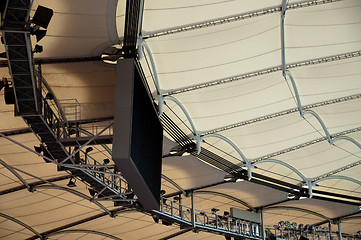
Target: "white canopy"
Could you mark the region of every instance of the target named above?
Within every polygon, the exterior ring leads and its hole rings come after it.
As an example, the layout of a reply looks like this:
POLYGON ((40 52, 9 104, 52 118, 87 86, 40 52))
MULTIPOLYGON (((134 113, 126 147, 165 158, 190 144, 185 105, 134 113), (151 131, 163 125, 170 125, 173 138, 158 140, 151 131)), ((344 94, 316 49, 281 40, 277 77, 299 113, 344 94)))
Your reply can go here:
MULTIPOLYGON (((162 187, 168 195, 183 190, 195 189, 195 209, 207 211, 214 207, 226 212, 232 207, 243 209, 264 208, 264 224, 272 226, 283 220, 302 224, 315 224, 331 222, 332 231, 337 231, 336 220, 341 219, 342 232, 353 235, 361 229, 361 63, 361 5, 359 0, 345 0, 287 1, 286 11, 282 12, 282 1, 183 0, 179 1, 153 0, 144 2, 141 35, 139 60, 150 88, 161 112, 169 116, 176 125, 200 147, 210 151, 242 169, 251 171, 252 175, 267 177, 303 188, 315 197, 301 200, 288 200, 288 193, 271 184, 267 186, 248 180, 222 183, 229 173, 195 155, 169 156, 171 149, 178 145, 169 133, 164 132, 162 187)), ((67 172, 61 171, 29 150, 40 143, 21 118, 14 116, 14 105, 5 105, 4 100, 0 105, 0 131, 29 149, 0 137, 0 239, 20 239, 35 238, 42 234, 50 239, 118 239, 165 239, 181 231, 177 225, 167 226, 155 223, 151 216, 136 211, 122 210, 111 202, 103 202, 100 206, 92 202, 86 185, 77 180, 75 188, 67 187, 70 178, 67 172), (112 219, 110 212, 118 214, 112 219)), ((39 42, 44 48, 43 52, 34 54, 34 58, 53 59, 99 57, 106 47, 121 43, 124 36, 125 1, 100 0, 34 0, 31 16, 39 4, 54 10, 54 15, 49 25, 47 35, 39 42)), ((115 66, 98 61, 42 64, 41 69, 44 77, 59 100, 71 99, 80 103, 82 119, 112 119, 114 110, 115 66)), ((223 236, 202 232, 198 233, 186 232, 171 239, 224 239, 223 236)), ((110 153, 96 145, 90 156, 97 159, 111 158, 110 153)), ((0 70, 2 76, 10 78, 9 68, 2 66, 0 70)), ((103 122, 87 126, 101 129, 103 122)), ((183 198, 184 204, 191 205, 190 198, 183 198)))

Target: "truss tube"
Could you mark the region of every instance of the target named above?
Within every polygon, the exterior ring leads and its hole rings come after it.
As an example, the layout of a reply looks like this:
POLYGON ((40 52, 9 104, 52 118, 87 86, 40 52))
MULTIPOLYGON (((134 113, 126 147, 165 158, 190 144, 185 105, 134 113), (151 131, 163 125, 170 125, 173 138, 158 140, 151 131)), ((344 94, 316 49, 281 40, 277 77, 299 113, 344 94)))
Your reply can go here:
POLYGON ((303 112, 305 113, 303 114, 310 114, 316 118, 322 127, 325 133, 329 143, 332 144, 333 144, 333 142, 329 132, 327 128, 322 120, 319 115, 315 112, 311 110, 307 110, 303 112))
POLYGON ((22 147, 31 152, 36 154, 37 155, 53 163, 57 164, 57 162, 52 159, 49 158, 33 150, 19 142, 1 133, 0 132, 0 136, 3 137, 8 140, 22 147))
POLYGON ((165 180, 170 183, 175 187, 185 196, 187 195, 183 188, 182 188, 176 183, 172 180, 166 176, 162 174, 161 177, 165 180))
POLYGON ((201 139, 203 139, 209 137, 213 137, 218 138, 223 140, 231 146, 241 157, 244 162, 244 163, 247 167, 248 175, 248 181, 250 181, 252 177, 252 169, 254 166, 250 163, 246 157, 242 152, 231 140, 224 136, 219 134, 210 134, 208 135, 202 136, 201 139))
POLYGON ((14 222, 24 227, 35 234, 41 238, 44 237, 41 234, 28 225, 23 222, 12 217, 8 215, 1 213, 0 212, 0 217, 2 217, 9 220, 14 222))
POLYGON ((168 96, 164 97, 164 100, 169 100, 173 102, 182 110, 190 124, 193 131, 194 136, 197 142, 197 153, 200 154, 201 150, 201 145, 200 147, 201 139, 201 138, 192 120, 192 119, 185 108, 181 103, 180 101, 175 98, 171 96, 168 96))
POLYGON ((288 71, 285 70, 284 75, 283 75, 286 81, 287 81, 286 75, 287 76, 289 77, 292 84, 293 88, 297 103, 298 109, 300 113, 301 117, 304 117, 304 114, 300 98, 298 90, 296 84, 292 75, 290 71, 286 70, 288 71))
POLYGON ((142 44, 147 52, 149 57, 152 69, 155 82, 155 86, 157 90, 158 101, 159 109, 159 115, 160 117, 163 113, 164 98, 163 97, 160 86, 157 72, 154 59, 151 51, 146 41, 144 40, 141 42, 144 44, 142 44))
POLYGON ((246 207, 255 212, 256 210, 249 204, 239 199, 223 193, 212 191, 195 191, 194 194, 206 194, 218 196, 226 198, 236 202, 246 207))
MULTIPOLYGON (((89 201, 91 201, 91 198, 80 192, 72 189, 66 188, 60 186, 44 185, 42 186, 37 186, 33 188, 36 189, 53 189, 65 191, 75 195, 89 201)), ((94 204, 95 204, 102 209, 109 215, 112 216, 112 213, 106 208, 101 204, 97 202, 94 202, 94 204)))
POLYGON ((71 230, 64 230, 56 232, 46 235, 46 237, 50 237, 63 234, 76 233, 80 233, 93 234, 101 236, 112 239, 117 240, 123 240, 119 238, 112 235, 101 232, 91 230, 73 229, 71 230))
POLYGON ((361 186, 361 181, 358 180, 350 177, 344 176, 338 176, 332 175, 334 176, 329 176, 324 178, 318 179, 315 181, 313 181, 313 183, 317 183, 328 180, 336 179, 340 180, 344 180, 352 182, 361 186))
POLYGON ((333 139, 333 143, 339 140, 344 140, 349 141, 356 145, 360 150, 361 148, 361 144, 359 142, 352 138, 347 136, 339 136, 341 137, 337 137, 333 139))
POLYGON ((282 68, 282 73, 285 78, 286 74, 286 70, 285 55, 285 33, 284 26, 286 10, 288 0, 284 0, 282 1, 281 16, 281 24, 280 28, 281 32, 281 50, 282 68))
POLYGON ((0 164, 4 166, 6 168, 21 181, 26 188, 30 191, 32 190, 32 187, 17 173, 12 167, 7 164, 2 160, 0 158, 0 164))
POLYGON ((92 141, 97 137, 99 136, 114 124, 112 123, 110 124, 98 133, 92 137, 85 143, 79 148, 70 155, 60 162, 62 164, 68 160, 73 157, 80 151, 85 147, 92 141))
POLYGON ((274 159, 266 159, 259 161, 253 164, 256 165, 260 163, 269 162, 270 162, 274 163, 279 164, 286 167, 294 172, 301 178, 302 178, 303 181, 307 182, 309 181, 302 173, 292 166, 282 161, 274 159))

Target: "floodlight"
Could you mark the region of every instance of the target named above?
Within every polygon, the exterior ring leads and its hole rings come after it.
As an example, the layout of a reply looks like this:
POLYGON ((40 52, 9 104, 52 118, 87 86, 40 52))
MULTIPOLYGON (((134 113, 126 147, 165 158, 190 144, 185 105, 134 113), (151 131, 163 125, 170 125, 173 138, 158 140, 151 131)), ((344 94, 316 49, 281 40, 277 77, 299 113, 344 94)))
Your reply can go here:
POLYGON ((104 165, 106 165, 110 163, 110 160, 108 159, 104 159, 103 162, 104 165))
POLYGON ((75 184, 76 180, 74 177, 74 182, 72 177, 69 181, 70 182, 66 185, 69 187, 74 187, 78 186, 75 184))
POLYGON ((224 211, 224 216, 229 216, 231 214, 227 211, 224 211))
POLYGON ((213 208, 211 210, 212 213, 217 213, 215 212, 219 211, 219 209, 213 208))
POLYGON ((159 223, 159 217, 158 217, 154 215, 152 215, 152 217, 155 223, 159 223))
POLYGON ((288 221, 285 222, 285 227, 290 227, 291 225, 292 224, 288 221))
POLYGON ((90 195, 93 197, 95 196, 96 192, 94 189, 90 188, 88 190, 90 195))
POLYGON ((293 228, 296 228, 297 227, 297 223, 295 222, 293 222, 292 225, 293 228))
POLYGON ((88 147, 85 152, 88 153, 94 150, 93 149, 92 147, 88 147))
POLYGON ((164 219, 162 219, 162 224, 167 226, 171 226, 172 224, 172 222, 164 219))
POLYGON ((35 151, 40 154, 43 150, 43 148, 40 144, 40 146, 34 146, 35 151))
POLYGON ((165 190, 161 190, 160 193, 160 195, 163 195, 167 192, 165 190))
POLYGON ((303 229, 304 225, 303 224, 299 224, 298 229, 301 230, 303 229))
POLYGON ((39 53, 43 52, 43 46, 36 44, 34 48, 33 53, 39 53))
POLYGON ((43 38, 44 38, 47 32, 47 30, 42 30, 36 27, 30 31, 31 36, 32 35, 35 35, 36 37, 37 42, 38 42, 43 38))
POLYGON ((52 100, 54 99, 54 95, 52 93, 48 92, 45 97, 45 99, 52 100))
POLYGON ((278 226, 283 227, 284 227, 285 223, 284 221, 280 221, 278 224, 278 226))
POLYGON ((33 23, 42 27, 46 29, 47 28, 50 21, 53 15, 53 10, 39 5, 33 17, 32 22, 33 23))
POLYGON ((5 87, 4 91, 4 95, 5 103, 8 104, 15 104, 15 96, 13 87, 10 87, 6 81, 4 88, 5 87))

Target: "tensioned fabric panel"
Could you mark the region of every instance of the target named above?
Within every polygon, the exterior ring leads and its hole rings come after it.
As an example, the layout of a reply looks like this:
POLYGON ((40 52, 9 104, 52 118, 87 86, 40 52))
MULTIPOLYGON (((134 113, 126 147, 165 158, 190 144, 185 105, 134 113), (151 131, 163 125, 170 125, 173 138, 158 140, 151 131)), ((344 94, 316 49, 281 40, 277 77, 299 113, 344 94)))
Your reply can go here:
MULTIPOLYGON (((46 37, 40 42, 44 49, 43 53, 37 54, 37 57, 61 57, 98 56, 104 48, 114 43, 118 42, 117 35, 115 27, 116 1, 112 0, 101 1, 93 0, 89 1, 85 0, 77 1, 60 1, 50 0, 52 1, 36 0, 33 5, 33 10, 39 4, 55 10, 54 15, 48 27, 48 31, 46 37), (113 7, 113 11, 109 10, 113 7)), ((36 44, 36 40, 31 42, 36 44)))
POLYGON ((238 3, 234 1, 224 0, 220 1, 210 0, 203 0, 195 2, 188 0, 177 1, 176 3, 165 0, 157 0, 150 2, 145 2, 144 11, 144 17, 147 21, 143 21, 143 33, 154 32, 166 29, 199 23, 215 19, 238 15, 239 13, 252 12, 256 9, 262 9, 280 5, 279 1, 274 0, 270 1, 265 0, 259 1, 246 0, 242 2, 241 10, 238 3))
POLYGON ((239 75, 245 73, 280 65, 280 54, 279 13, 244 20, 197 30, 159 37, 146 39, 154 57, 161 88, 166 90, 169 89, 180 88, 192 85, 226 78, 239 75))
POLYGON ((241 80, 221 85, 173 95, 177 99, 184 105, 194 122, 200 132, 208 131, 217 128, 237 123, 295 107, 295 103, 289 90, 286 82, 282 76, 281 72, 277 72, 269 74, 241 80))
POLYGON ((359 13, 361 8, 358 0, 350 0, 348 1, 340 1, 330 4, 324 4, 320 7, 313 7, 301 8, 286 12, 285 27, 286 59, 286 63, 292 63, 326 56, 330 56, 355 51, 359 51, 361 46, 361 32, 354 30, 361 27, 361 17, 359 13))
POLYGON ((51 65, 53 64, 43 66, 43 75, 45 79, 51 87, 59 100, 66 99, 76 99, 81 105, 81 114, 83 119, 89 118, 106 117, 112 116, 114 111, 114 104, 115 70, 114 65, 109 65, 99 62, 88 62, 86 63, 72 63, 51 65))
MULTIPOLYGON (((361 59, 358 57, 354 58, 341 60, 343 61, 338 61, 306 66, 290 69, 296 83, 300 95, 301 103, 304 105, 325 101, 360 93, 361 85, 359 78, 361 73, 359 67, 361 59)), ((360 45, 359 49, 361 49, 360 45)))
POLYGON ((176 156, 163 158, 162 173, 166 176, 172 176, 172 180, 185 189, 200 187, 211 184, 215 183, 222 182, 226 174, 225 172, 216 169, 202 162, 198 161, 196 157, 190 155, 188 156, 178 157, 176 156))

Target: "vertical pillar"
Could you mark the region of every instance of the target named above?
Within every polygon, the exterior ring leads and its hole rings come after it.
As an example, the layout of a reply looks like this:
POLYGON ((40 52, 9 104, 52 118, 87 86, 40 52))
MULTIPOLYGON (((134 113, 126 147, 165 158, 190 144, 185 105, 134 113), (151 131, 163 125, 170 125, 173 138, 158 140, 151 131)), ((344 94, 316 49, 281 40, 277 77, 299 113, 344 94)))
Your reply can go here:
POLYGON ((260 212, 261 210, 261 225, 262 235, 262 239, 265 240, 265 230, 264 219, 263 208, 261 208, 260 212))
POLYGON ((339 240, 342 240, 342 234, 341 225, 341 221, 339 220, 337 221, 338 227, 338 234, 339 240))
POLYGON ((195 229, 195 215, 194 200, 194 194, 195 193, 191 192, 191 216, 192 214, 191 218, 192 228, 195 229))
POLYGON ((329 239, 332 240, 333 239, 332 234, 332 226, 330 220, 328 224, 329 232, 329 237, 330 235, 329 239))

